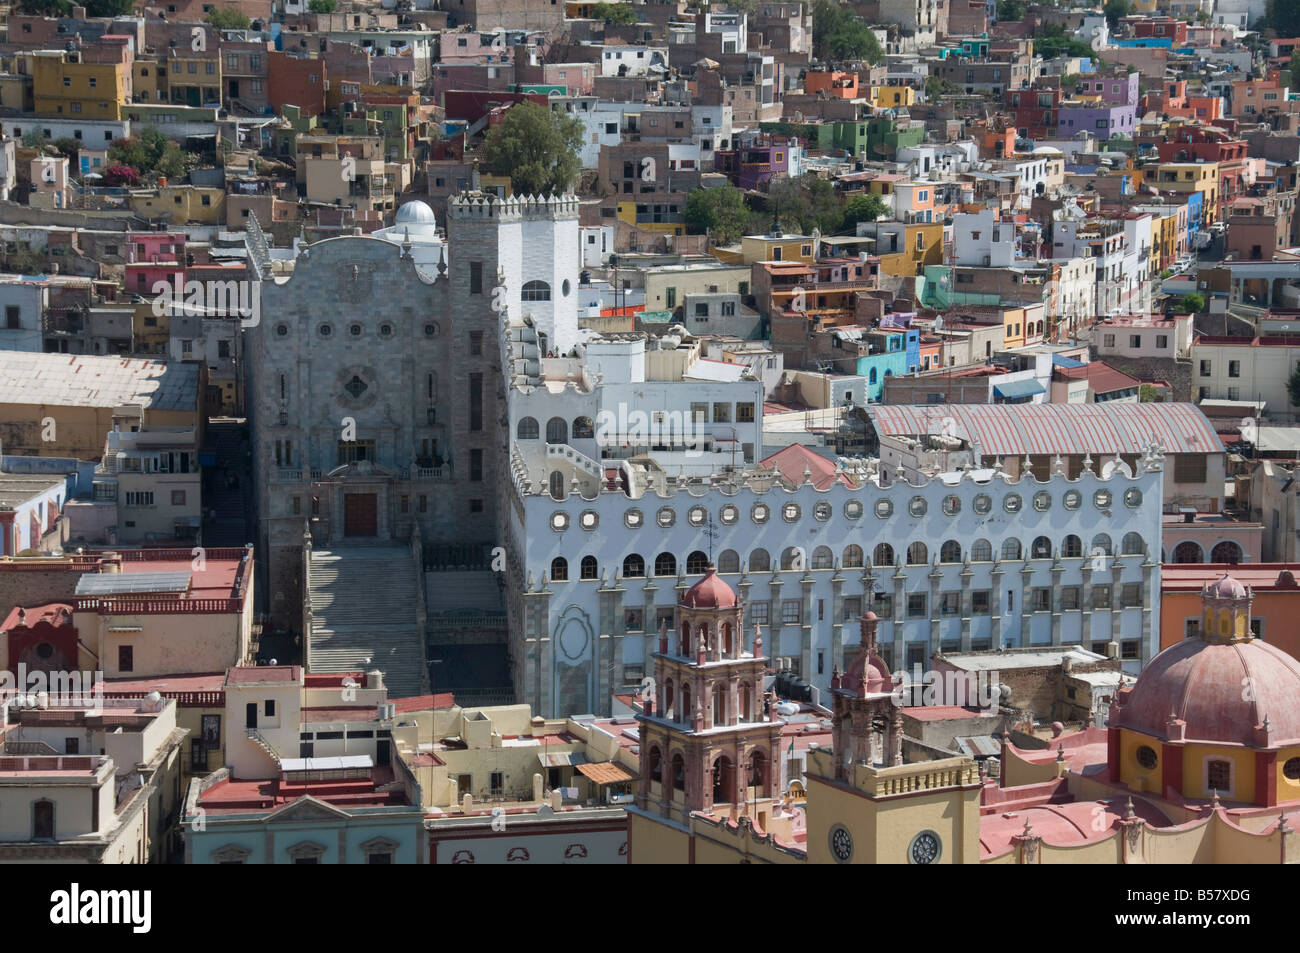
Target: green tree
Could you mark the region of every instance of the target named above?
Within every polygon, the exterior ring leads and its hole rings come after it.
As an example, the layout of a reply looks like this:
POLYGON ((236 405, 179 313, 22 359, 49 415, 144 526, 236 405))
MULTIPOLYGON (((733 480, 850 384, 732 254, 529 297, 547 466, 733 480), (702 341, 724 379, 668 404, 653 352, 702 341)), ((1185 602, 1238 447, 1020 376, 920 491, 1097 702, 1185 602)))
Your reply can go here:
POLYGON ((844 219, 844 209, 830 182, 815 175, 806 174, 797 178, 786 178, 775 181, 769 187, 767 205, 769 212, 775 215, 782 227, 804 234, 810 234, 815 227, 825 236, 838 232, 844 219))
POLYGON ((813 0, 813 32, 814 54, 818 59, 829 61, 841 61, 862 60, 875 64, 884 56, 873 31, 847 7, 842 6, 835 0, 813 0))
POLYGON ((1300 407, 1300 366, 1298 366, 1287 382, 1287 388, 1290 400, 1292 406, 1300 407))
POLYGON ((590 9, 591 19, 602 20, 607 23, 622 24, 635 24, 639 19, 636 10, 628 3, 612 3, 598 2, 590 9))
POLYGON ((501 124, 490 129, 483 142, 482 153, 490 173, 510 176, 513 192, 523 194, 561 194, 572 188, 580 170, 579 149, 582 143, 584 128, 580 120, 530 102, 521 102, 510 108, 501 124))
POLYGON ((1189 312, 1194 314, 1202 312, 1205 307, 1205 300, 1202 295, 1194 293, 1190 293, 1183 296, 1181 300, 1181 304, 1183 312, 1189 312))
POLYGON ((248 17, 237 9, 231 8, 213 9, 204 17, 205 21, 219 30, 248 30, 251 26, 251 22, 248 17))
POLYGON ((66 16, 70 13, 72 4, 70 0, 20 0, 17 6, 19 12, 25 15, 34 16, 66 16))
POLYGON ((739 189, 729 183, 720 187, 694 189, 687 197, 684 213, 685 221, 693 231, 708 233, 715 244, 726 245, 736 242, 746 231, 750 218, 750 212, 739 189))
POLYGON ((337 8, 337 0, 309 0, 308 9, 310 13, 317 14, 332 14, 337 8))
POLYGON ((1300 34, 1300 4, 1293 0, 1269 0, 1266 16, 1264 23, 1258 24, 1253 28, 1257 29, 1266 26, 1274 31, 1280 37, 1294 37, 1300 34))
POLYGON ((925 94, 927 101, 936 102, 942 97, 956 94, 960 90, 957 86, 946 79, 935 74, 927 78, 925 85, 925 94))
POLYGON ((61 154, 71 159, 76 159, 81 148, 81 143, 76 139, 72 137, 61 137, 53 142, 53 146, 61 154))
POLYGON ((88 0, 85 4, 89 17, 106 17, 106 18, 127 16, 133 13, 136 3, 132 0, 88 0))
POLYGON ((1291 88, 1295 88, 1298 79, 1300 81, 1300 48, 1293 50, 1289 63, 1289 67, 1291 80, 1290 84, 1291 88))
POLYGON ((996 20, 1001 21, 1019 21, 1024 19, 1025 6, 1022 0, 999 0, 996 4, 996 20))
POLYGON ((1034 52, 1048 59, 1064 55, 1076 57, 1094 57, 1095 53, 1089 45, 1070 36, 1062 25, 1056 24, 1048 24, 1041 27, 1033 38, 1034 52))
POLYGON ((890 211, 881 197, 873 193, 854 196, 845 206, 841 228, 846 231, 853 228, 859 222, 873 222, 890 211))
POLYGON ((1131 11, 1131 7, 1128 0, 1106 0, 1103 11, 1111 31, 1115 31, 1121 18, 1129 15, 1131 11))

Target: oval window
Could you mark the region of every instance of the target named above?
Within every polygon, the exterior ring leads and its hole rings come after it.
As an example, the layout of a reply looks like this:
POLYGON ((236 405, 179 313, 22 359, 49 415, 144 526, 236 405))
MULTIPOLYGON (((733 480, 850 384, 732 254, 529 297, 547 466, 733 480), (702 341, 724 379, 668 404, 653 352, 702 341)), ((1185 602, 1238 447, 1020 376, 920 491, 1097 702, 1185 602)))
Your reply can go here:
POLYGON ((819 501, 814 507, 814 518, 819 521, 826 522, 831 518, 832 512, 832 508, 830 503, 825 501, 819 501))
POLYGON ((723 507, 720 513, 720 518, 723 523, 727 525, 731 525, 737 522, 738 518, 738 508, 734 505, 729 504, 723 507))
POLYGON ((942 509, 945 514, 949 516, 957 515, 961 509, 961 501, 956 495, 949 495, 944 498, 942 504, 942 509))
POLYGON ((764 523, 768 520, 770 513, 768 506, 762 503, 756 503, 751 510, 751 517, 754 522, 760 524, 764 523))
POLYGON ((1051 503, 1051 495, 1045 491, 1040 491, 1033 496, 1033 505, 1036 511, 1044 512, 1050 509, 1051 503))
POLYGON ((891 500, 879 500, 875 505, 874 509, 877 517, 882 519, 890 517, 893 511, 893 505, 891 500))
POLYGON ((908 506, 908 510, 911 515, 917 517, 925 515, 928 508, 928 504, 924 497, 918 496, 913 496, 909 502, 908 506))
POLYGON ((1157 766, 1158 760, 1156 752, 1149 746, 1143 745, 1138 748, 1135 753, 1136 759, 1141 766, 1146 769, 1153 769, 1157 766))
POLYGON ((990 512, 992 502, 991 497, 986 494, 977 494, 973 501, 973 509, 975 513, 983 515, 990 512))
POLYGON ((1135 508, 1141 505, 1142 501, 1142 492, 1136 488, 1131 488, 1125 491, 1123 498, 1126 505, 1131 508, 1135 508))
POLYGON ((782 511, 783 519, 787 522, 795 522, 801 517, 801 507, 796 503, 788 503, 783 506, 782 511))
POLYGON ((1004 500, 1004 508, 1007 513, 1017 513, 1021 510, 1022 504, 1021 497, 1017 494, 1009 494, 1004 500))
POLYGON ((1081 504, 1081 494, 1076 490, 1068 490, 1063 497, 1063 506, 1068 510, 1078 510, 1081 504))
POLYGON ((625 525, 630 528, 639 528, 643 522, 643 515, 641 511, 637 509, 630 509, 625 514, 625 525))
POLYGON ((658 525, 664 528, 670 527, 674 525, 676 516, 675 510, 670 507, 662 507, 658 512, 656 517, 658 525))
POLYGON ((845 503, 844 512, 845 517, 852 520, 856 520, 861 518, 863 511, 863 506, 861 502, 857 500, 851 500, 845 503))
POLYGON ((569 517, 567 513, 561 512, 555 512, 551 518, 551 526, 555 531, 560 532, 566 530, 569 524, 569 517))
POLYGON ((707 514, 705 508, 701 506, 694 506, 688 512, 688 523, 693 526, 702 526, 705 522, 707 518, 707 514))
POLYGON ((1095 492, 1094 497, 1094 503, 1097 508, 1101 509, 1105 509, 1111 506, 1113 497, 1110 491, 1102 489, 1095 492))

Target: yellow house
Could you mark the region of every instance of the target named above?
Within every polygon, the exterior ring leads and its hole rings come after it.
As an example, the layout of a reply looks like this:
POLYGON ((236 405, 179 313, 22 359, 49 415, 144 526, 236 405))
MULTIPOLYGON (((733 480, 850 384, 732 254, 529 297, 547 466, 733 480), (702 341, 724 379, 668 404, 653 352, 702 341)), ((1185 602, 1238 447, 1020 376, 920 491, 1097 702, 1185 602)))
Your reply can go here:
POLYGON ((677 236, 685 234, 685 224, 683 219, 681 202, 672 196, 661 194, 643 196, 644 201, 619 201, 617 208, 617 216, 618 220, 646 231, 677 236))
POLYGON ((221 188, 186 185, 163 185, 157 188, 133 191, 129 200, 132 211, 146 218, 166 217, 174 224, 222 224, 225 219, 225 191, 221 188))
POLYGON ((741 262, 745 264, 769 261, 796 261, 804 263, 815 263, 815 250, 813 237, 795 234, 769 234, 763 235, 743 236, 741 240, 741 262))
POLYGON ((124 65, 120 63, 81 63, 79 54, 61 51, 36 51, 33 56, 33 98, 36 115, 46 117, 75 117, 87 119, 116 120, 120 118, 120 108, 127 100, 128 85, 124 65))
POLYGON ((922 274, 926 266, 942 264, 943 222, 919 223, 906 223, 890 221, 873 223, 866 228, 865 235, 876 239, 875 253, 880 259, 880 273, 902 277, 908 277, 922 274))
POLYGON ((915 90, 909 86, 886 86, 869 87, 869 99, 874 107, 884 109, 909 107, 915 104, 915 90))
MULTIPOLYGON (((196 53, 189 55, 170 55, 165 64, 160 64, 159 69, 166 71, 159 81, 159 89, 164 83, 167 92, 166 101, 175 104, 197 107, 222 103, 222 59, 216 52, 196 53)), ((178 47, 171 50, 172 54, 191 52, 178 47)))
POLYGON ((1220 178, 1219 162, 1171 162, 1161 164, 1157 167, 1156 184, 1160 189, 1185 193, 1198 192, 1202 193, 1202 222, 1205 227, 1218 221, 1219 190, 1220 178))
POLYGON ((139 102, 148 103, 166 102, 166 77, 163 64, 151 59, 138 59, 132 63, 133 91, 139 102))

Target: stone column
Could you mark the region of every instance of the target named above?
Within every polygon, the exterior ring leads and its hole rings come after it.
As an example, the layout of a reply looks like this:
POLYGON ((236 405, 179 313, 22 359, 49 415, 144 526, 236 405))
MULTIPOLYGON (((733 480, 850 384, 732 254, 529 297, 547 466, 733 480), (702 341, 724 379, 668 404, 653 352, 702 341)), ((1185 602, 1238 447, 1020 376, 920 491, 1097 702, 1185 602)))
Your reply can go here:
POLYGON ((1004 572, 1000 559, 995 559, 991 572, 990 615, 990 649, 995 650, 1002 648, 1002 621, 1006 608, 994 608, 1003 606, 1003 593, 1002 589, 1004 572))
POLYGON ((1061 598, 1061 577, 1065 570, 1060 564, 1059 554, 1054 561, 1051 570, 1051 645, 1056 646, 1061 645, 1061 623, 1062 619, 1061 598))
POLYGON ((973 602, 971 585, 974 574, 968 557, 964 562, 961 572, 960 618, 961 630, 961 652, 967 652, 971 650, 972 628, 972 607, 973 602))
POLYGON ((1027 556, 1020 571, 1021 575, 1019 643, 1022 647, 1030 645, 1032 641, 1032 593, 1033 569, 1027 556))

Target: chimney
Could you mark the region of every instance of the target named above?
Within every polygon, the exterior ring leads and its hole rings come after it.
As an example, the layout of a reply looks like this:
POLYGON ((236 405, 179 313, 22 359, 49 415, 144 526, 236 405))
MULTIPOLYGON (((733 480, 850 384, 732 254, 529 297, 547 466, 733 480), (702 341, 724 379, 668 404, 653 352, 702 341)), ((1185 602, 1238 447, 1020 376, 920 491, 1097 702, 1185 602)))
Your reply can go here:
POLYGON ((85 7, 80 5, 74 5, 71 10, 71 18, 75 20, 82 21, 87 20, 87 11, 85 7))

